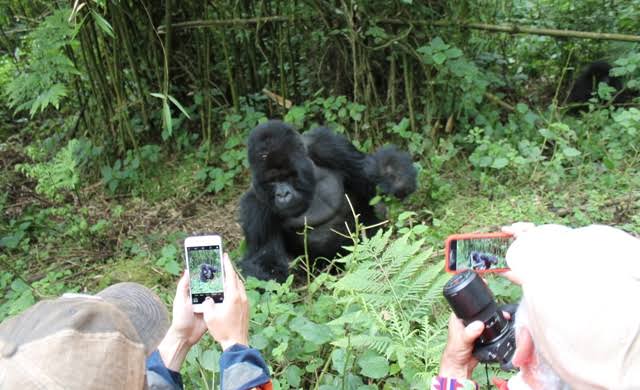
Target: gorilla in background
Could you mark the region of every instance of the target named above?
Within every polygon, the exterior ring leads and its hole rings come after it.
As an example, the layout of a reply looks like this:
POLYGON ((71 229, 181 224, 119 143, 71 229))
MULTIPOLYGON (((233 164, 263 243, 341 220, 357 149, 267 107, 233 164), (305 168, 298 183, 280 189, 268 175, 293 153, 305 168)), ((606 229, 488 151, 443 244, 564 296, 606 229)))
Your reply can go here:
POLYGON ((301 135, 292 127, 280 121, 272 120, 256 127, 248 138, 248 155, 252 178, 252 185, 243 196, 240 205, 240 222, 246 239, 247 253, 240 263, 243 274, 265 280, 284 281, 289 274, 289 261, 304 254, 304 235, 300 234, 307 224, 307 246, 309 255, 313 262, 316 258, 333 259, 342 247, 352 242, 331 230, 347 234, 345 222, 349 225, 350 232, 354 232, 354 219, 345 195, 348 196, 361 223, 367 226, 380 222, 369 202, 376 194, 376 186, 384 193, 402 199, 416 190, 416 171, 409 154, 397 150, 394 146, 384 147, 370 155, 360 152, 344 137, 333 132, 327 128, 316 128, 301 135))
POLYGON ((623 81, 619 77, 611 76, 610 71, 612 67, 607 61, 596 61, 590 64, 575 80, 567 98, 567 103, 571 104, 572 108, 568 111, 571 113, 577 113, 585 108, 587 103, 597 91, 599 82, 605 83, 615 89, 613 103, 618 104, 629 102, 637 95, 632 91, 625 89, 623 81))

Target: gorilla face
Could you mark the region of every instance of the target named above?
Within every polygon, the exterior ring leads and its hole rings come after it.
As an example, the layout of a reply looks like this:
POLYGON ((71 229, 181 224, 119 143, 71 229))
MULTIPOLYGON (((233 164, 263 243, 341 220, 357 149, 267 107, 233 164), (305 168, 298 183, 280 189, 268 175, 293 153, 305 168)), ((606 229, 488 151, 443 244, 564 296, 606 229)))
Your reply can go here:
POLYGON ((386 146, 375 152, 365 167, 365 171, 373 177, 384 194, 392 195, 400 199, 403 199, 416 190, 416 180, 417 172, 409 155, 399 152, 395 146, 386 146))
POLYGON ((307 155, 306 150, 299 134, 291 127, 281 122, 272 121, 256 127, 249 140, 249 159, 251 170, 253 174, 253 185, 256 196, 276 214, 283 217, 292 217, 303 213, 310 205, 315 187, 315 181, 313 163, 307 155))

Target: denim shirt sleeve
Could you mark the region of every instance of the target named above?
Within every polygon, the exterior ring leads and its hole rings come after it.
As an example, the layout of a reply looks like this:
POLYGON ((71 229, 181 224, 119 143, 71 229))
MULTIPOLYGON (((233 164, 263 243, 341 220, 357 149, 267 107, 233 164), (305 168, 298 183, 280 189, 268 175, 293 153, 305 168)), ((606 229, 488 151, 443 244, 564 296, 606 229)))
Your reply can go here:
POLYGON ((157 350, 146 359, 146 369, 147 385, 150 390, 182 390, 183 388, 182 378, 180 373, 171 370, 166 367, 157 350))
POLYGON ((254 388, 271 389, 271 384, 270 377, 268 368, 259 351, 240 344, 235 344, 223 352, 220 358, 221 386, 221 390, 246 390, 254 388))

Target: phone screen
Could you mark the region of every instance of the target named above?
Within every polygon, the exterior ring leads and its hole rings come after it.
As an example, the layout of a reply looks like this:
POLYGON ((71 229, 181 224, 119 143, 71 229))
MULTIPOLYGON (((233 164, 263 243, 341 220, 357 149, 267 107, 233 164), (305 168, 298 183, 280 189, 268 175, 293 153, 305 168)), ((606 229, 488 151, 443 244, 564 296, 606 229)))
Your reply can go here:
POLYGON ((222 257, 220 245, 209 245, 207 246, 191 246, 186 248, 188 268, 189 269, 191 296, 193 304, 202 304, 207 296, 211 296, 215 302, 222 302, 223 298, 223 288, 222 257))
POLYGON ((447 251, 448 269, 451 271, 460 272, 469 269, 477 271, 509 270, 506 260, 506 253, 514 238, 512 237, 470 237, 468 238, 453 239, 449 241, 447 251))

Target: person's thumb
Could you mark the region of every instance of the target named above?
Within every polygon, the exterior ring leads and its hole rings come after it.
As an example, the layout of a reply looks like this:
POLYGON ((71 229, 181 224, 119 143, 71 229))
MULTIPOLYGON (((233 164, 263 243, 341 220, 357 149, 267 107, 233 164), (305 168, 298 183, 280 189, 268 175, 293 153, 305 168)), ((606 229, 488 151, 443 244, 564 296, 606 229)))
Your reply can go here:
POLYGON ((214 317, 215 309, 215 305, 213 300, 211 297, 207 297, 203 303, 202 304, 202 309, 204 321, 208 324, 210 320, 214 317))
POLYGON ((474 321, 465 327, 464 336, 465 342, 468 344, 472 344, 482 333, 484 329, 484 323, 480 321, 474 321))

